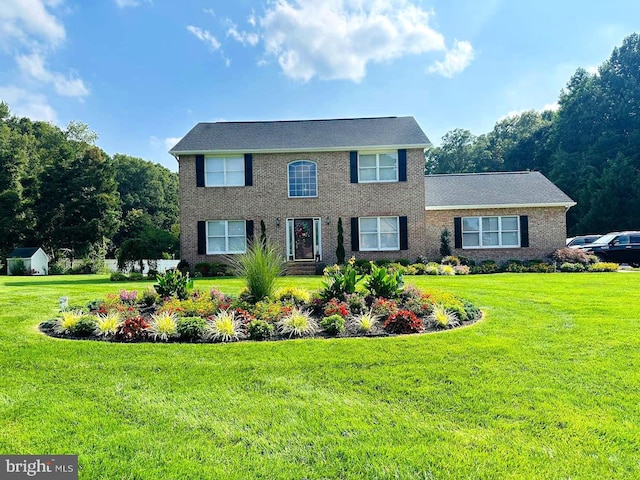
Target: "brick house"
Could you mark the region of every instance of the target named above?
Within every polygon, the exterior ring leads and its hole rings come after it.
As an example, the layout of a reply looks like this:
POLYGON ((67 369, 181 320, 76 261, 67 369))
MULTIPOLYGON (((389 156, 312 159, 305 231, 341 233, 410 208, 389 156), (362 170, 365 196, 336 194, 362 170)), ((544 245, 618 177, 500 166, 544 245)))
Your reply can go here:
MULTIPOLYGON (((545 255, 564 244, 565 221, 564 212, 573 202, 540 174, 531 174, 531 178, 542 178, 564 201, 563 206, 547 204, 547 198, 540 204, 531 201, 489 204, 474 194, 467 203, 450 202, 443 191, 454 187, 462 199, 469 192, 466 185, 448 187, 446 176, 424 176, 424 150, 431 144, 413 117, 382 117, 372 118, 298 121, 198 123, 170 152, 178 159, 179 167, 181 242, 181 257, 192 266, 199 262, 224 260, 226 255, 244 253, 247 242, 260 235, 262 221, 267 236, 281 247, 288 261, 299 263, 335 263, 338 219, 342 219, 344 230, 344 246, 347 254, 366 259, 415 259, 421 255, 438 256, 441 230, 457 231, 461 243, 456 245, 468 258, 485 258, 488 253, 507 251, 507 258, 534 258, 545 249, 545 255), (497 217, 501 245, 498 251, 485 245, 497 232, 486 229, 477 232, 480 243, 475 250, 471 247, 473 215, 479 218, 479 229, 488 222, 493 226, 496 220, 484 220, 485 215, 497 217), (503 245, 512 237, 513 217, 518 217, 518 243, 503 245), (531 218, 532 231, 528 245, 522 240, 527 217, 531 218), (543 225, 553 226, 546 234, 543 225)), ((502 178, 478 175, 467 175, 461 178, 502 178)), ((513 190, 529 189, 530 185, 525 182, 513 190)))

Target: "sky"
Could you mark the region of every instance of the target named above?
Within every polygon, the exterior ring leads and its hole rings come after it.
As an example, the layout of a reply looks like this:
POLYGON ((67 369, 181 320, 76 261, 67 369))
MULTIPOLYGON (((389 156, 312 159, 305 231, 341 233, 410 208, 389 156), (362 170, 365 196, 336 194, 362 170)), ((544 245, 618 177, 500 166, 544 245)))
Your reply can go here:
POLYGON ((466 128, 477 134, 489 132, 499 119, 527 110, 557 109, 558 94, 579 66, 593 72, 629 34, 640 31, 640 3, 636 0, 345 0, 180 0, 0 0, 0 100, 7 102, 13 114, 51 122, 63 128, 71 121, 84 122, 99 135, 98 145, 109 154, 122 153, 157 162, 176 172, 178 163, 167 151, 198 122, 310 119, 413 115, 432 142, 438 146, 443 135, 454 128, 466 128))

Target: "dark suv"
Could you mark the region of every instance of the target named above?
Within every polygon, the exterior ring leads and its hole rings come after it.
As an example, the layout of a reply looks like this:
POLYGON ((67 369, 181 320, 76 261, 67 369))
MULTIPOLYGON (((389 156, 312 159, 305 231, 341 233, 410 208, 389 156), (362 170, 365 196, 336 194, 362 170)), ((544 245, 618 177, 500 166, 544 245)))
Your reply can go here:
POLYGON ((619 263, 626 263, 634 267, 640 267, 640 231, 627 231, 623 232, 614 232, 604 235, 592 243, 579 247, 589 254, 593 254, 597 256, 603 261, 619 263))

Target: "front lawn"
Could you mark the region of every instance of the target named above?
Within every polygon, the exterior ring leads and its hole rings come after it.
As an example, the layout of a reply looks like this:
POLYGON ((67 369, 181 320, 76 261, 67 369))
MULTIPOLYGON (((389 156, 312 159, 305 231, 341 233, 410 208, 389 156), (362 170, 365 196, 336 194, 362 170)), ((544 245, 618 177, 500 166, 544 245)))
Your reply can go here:
MULTIPOLYGON (((0 452, 8 454, 80 454, 81 479, 236 478, 633 478, 640 469, 640 408, 637 395, 640 382, 640 302, 635 301, 640 278, 637 273, 602 273, 598 274, 510 274, 452 277, 407 277, 406 281, 424 289, 439 288, 468 299, 484 310, 487 318, 470 327, 434 334, 381 338, 323 339, 223 344, 128 344, 60 340, 44 336, 36 330, 39 322, 56 314, 59 296, 69 296, 72 304, 82 303, 125 288, 144 288, 149 282, 114 284, 104 277, 0 277, 0 452)), ((237 296, 243 284, 238 279, 196 280, 196 288, 216 288, 237 296)), ((317 289, 320 278, 284 278, 281 283, 317 289)))

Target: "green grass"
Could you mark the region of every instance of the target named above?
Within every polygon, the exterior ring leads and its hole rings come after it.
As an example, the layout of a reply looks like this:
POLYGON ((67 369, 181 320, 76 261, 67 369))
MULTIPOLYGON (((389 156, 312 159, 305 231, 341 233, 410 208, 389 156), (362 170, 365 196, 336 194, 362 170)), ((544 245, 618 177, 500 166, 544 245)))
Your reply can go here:
MULTIPOLYGON (((638 478, 640 467, 640 304, 637 300, 640 278, 637 273, 601 273, 597 274, 508 274, 460 277, 415 277, 407 279, 420 287, 445 289, 472 300, 486 312, 486 318, 474 326, 437 334, 383 338, 297 340, 265 343, 203 344, 123 344, 52 339, 37 333, 37 323, 56 314, 59 296, 69 296, 72 306, 124 288, 142 290, 148 282, 113 284, 103 277, 0 278, 0 452, 7 454, 80 454, 81 479, 412 478, 518 478, 527 479, 638 478)), ((237 294, 243 285, 239 279, 196 280, 196 288, 217 287, 226 293, 237 294)), ((290 278, 278 284, 316 288, 319 278, 290 278)))

